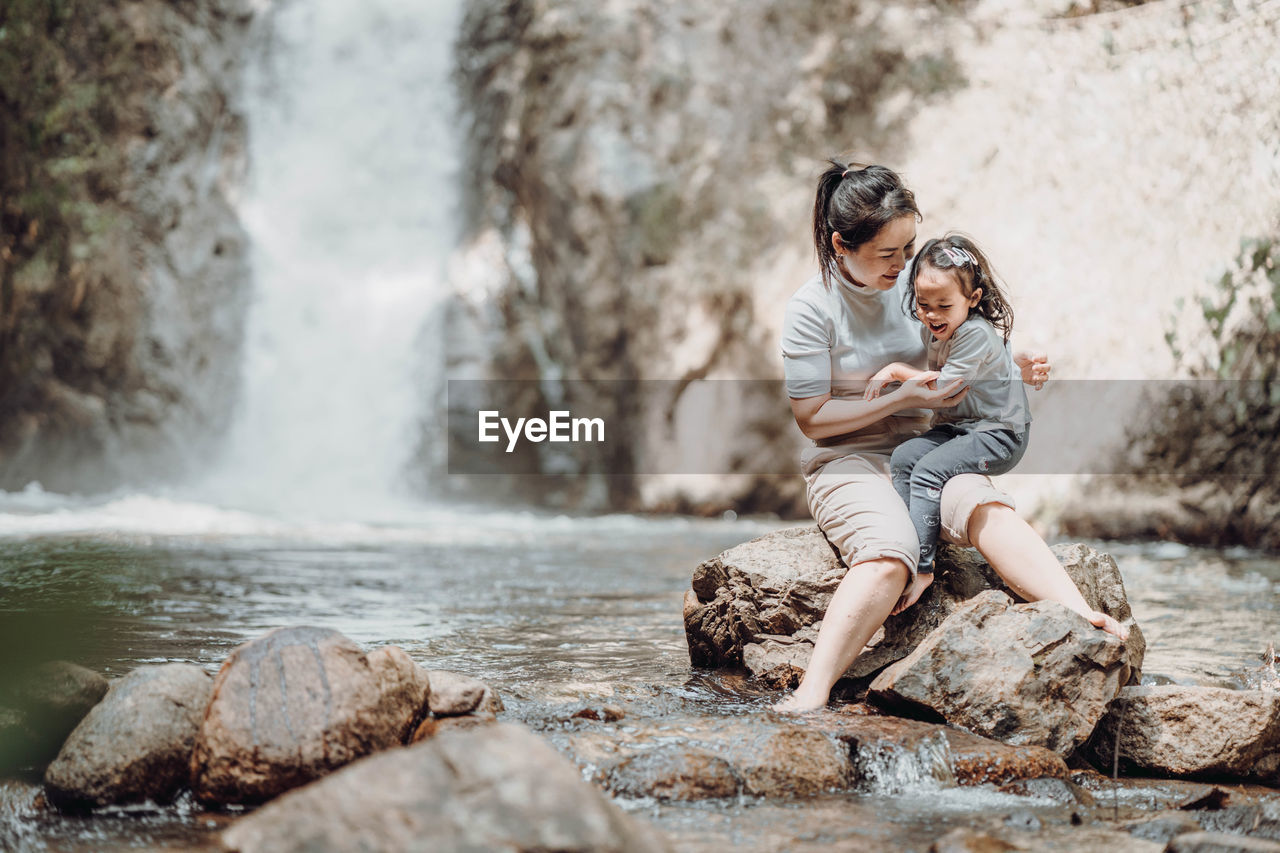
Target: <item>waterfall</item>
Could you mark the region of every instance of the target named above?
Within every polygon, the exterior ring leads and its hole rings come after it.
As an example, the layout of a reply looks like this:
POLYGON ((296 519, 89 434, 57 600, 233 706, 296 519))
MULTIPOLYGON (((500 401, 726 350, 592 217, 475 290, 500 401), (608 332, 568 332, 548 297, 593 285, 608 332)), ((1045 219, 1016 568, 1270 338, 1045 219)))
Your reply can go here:
POLYGON ((248 76, 249 182, 238 207, 251 241, 255 296, 250 310, 241 400, 224 454, 199 490, 204 499, 251 510, 371 518, 405 505, 409 492, 404 479, 442 363, 434 317, 445 290, 445 261, 456 240, 458 151, 456 109, 449 76, 460 5, 456 0, 284 0, 265 10, 262 21, 267 34, 248 76))

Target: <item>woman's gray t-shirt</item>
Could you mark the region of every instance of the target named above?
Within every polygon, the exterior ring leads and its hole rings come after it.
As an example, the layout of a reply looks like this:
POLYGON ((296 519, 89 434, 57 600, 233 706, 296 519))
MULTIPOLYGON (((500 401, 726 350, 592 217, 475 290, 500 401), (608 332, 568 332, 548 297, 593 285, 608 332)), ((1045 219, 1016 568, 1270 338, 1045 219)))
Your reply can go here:
MULTIPOLYGON (((904 312, 902 297, 906 271, 891 290, 883 291, 857 286, 837 274, 828 288, 820 275, 812 277, 791 298, 786 309, 781 342, 787 396, 800 399, 830 394, 834 398, 861 398, 870 377, 889 363, 902 362, 924 370, 926 356, 917 321, 904 312)), ((899 416, 929 416, 928 409, 900 411, 899 416)))

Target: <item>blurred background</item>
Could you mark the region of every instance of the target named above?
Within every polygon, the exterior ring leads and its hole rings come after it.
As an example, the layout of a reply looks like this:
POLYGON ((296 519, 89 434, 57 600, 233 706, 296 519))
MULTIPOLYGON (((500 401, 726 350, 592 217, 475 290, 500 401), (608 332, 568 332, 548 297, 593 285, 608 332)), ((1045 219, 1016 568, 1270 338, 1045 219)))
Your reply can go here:
POLYGON ((375 0, 371 2, 5 0, 0 17, 0 479, 10 516, 111 505, 125 512, 301 514, 328 519, 380 519, 464 499, 571 510, 805 514, 798 476, 783 473, 801 445, 779 384, 715 382, 779 379, 778 332, 786 299, 815 269, 809 229, 814 181, 828 155, 887 164, 903 173, 923 208, 922 236, 960 228, 984 245, 1013 292, 1016 345, 1050 352, 1058 384, 1036 397, 1045 406, 1079 379, 1114 381, 1114 392, 1068 403, 1118 454, 1112 470, 1141 473, 1156 456, 1182 476, 1110 478, 1082 489, 1080 476, 1008 476, 1007 485, 1044 529, 1274 545, 1271 391, 1280 298, 1275 246, 1280 220, 1280 3, 1272 1, 958 0, 883 3, 756 0, 732 4, 502 0, 375 0), (448 380, 493 380, 490 406, 525 413, 561 408, 607 420, 612 439, 604 446, 524 444, 496 475, 449 474, 448 380), (1247 393, 1228 381, 1178 404, 1146 397, 1136 381, 1195 377, 1262 382, 1247 393), (1242 448, 1261 462, 1244 476, 1213 477, 1242 448), (1180 510, 1192 488, 1198 505, 1221 506, 1211 525, 1180 510), (688 473, 654 463, 682 452, 700 460, 688 473))

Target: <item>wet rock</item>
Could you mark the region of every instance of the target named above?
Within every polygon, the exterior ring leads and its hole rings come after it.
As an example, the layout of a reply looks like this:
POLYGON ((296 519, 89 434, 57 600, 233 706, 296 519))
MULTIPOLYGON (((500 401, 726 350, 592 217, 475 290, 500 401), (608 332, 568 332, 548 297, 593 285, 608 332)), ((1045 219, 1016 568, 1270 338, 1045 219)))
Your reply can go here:
MULTIPOLYGON (((797 683, 807 665, 821 617, 846 570, 816 526, 782 529, 731 548, 697 567, 684 601, 684 620, 691 660, 696 667, 745 666, 757 677, 781 689, 797 683)), ((946 546, 940 551, 938 577, 914 607, 885 622, 883 634, 857 658, 845 677, 865 683, 890 664, 905 657, 963 603, 985 590, 996 589, 1017 598, 976 552, 946 546)), ((1115 560, 1081 544, 1054 546, 1054 552, 1091 606, 1105 612, 1128 626, 1131 634, 1123 650, 1133 682, 1138 678, 1146 643, 1132 616, 1115 560)))
POLYGON ((1280 694, 1261 691, 1239 691, 1222 688, 1174 685, 1125 687, 1111 704, 1085 750, 1090 758, 1108 767, 1118 737, 1121 768, 1128 772, 1141 772, 1180 777, 1232 777, 1274 783, 1280 780, 1280 694))
POLYGON ((930 853, 1003 853, 1020 849, 1019 847, 995 836, 973 829, 961 827, 953 830, 937 840, 929 849, 930 853))
POLYGON ((795 727, 788 727, 755 739, 735 754, 734 765, 743 782, 745 792, 757 796, 780 797, 810 796, 821 792, 848 789, 852 780, 851 768, 847 751, 837 740, 822 732, 795 727))
POLYGON ((416 743, 434 737, 443 732, 448 731, 461 730, 488 725, 496 722, 496 716, 492 714, 471 714, 462 716, 442 717, 428 717, 416 728, 410 739, 410 743, 416 743))
POLYGON ((616 722, 625 718, 625 712, 621 707, 608 705, 598 708, 582 708, 571 715, 571 719, 584 719, 602 722, 616 722))
POLYGON ((428 703, 431 713, 439 717, 464 715, 477 712, 495 714, 505 710, 497 691, 484 682, 463 674, 442 670, 427 670, 427 675, 430 685, 430 692, 428 703))
POLYGON ((924 708, 965 729, 1009 744, 1042 746, 1065 756, 1086 740, 1130 674, 1123 642, 1093 627, 1079 615, 1052 601, 1016 605, 1003 593, 989 589, 962 605, 909 655, 880 674, 871 685, 870 699, 888 708, 924 708))
POLYGON ((1179 835, 1168 842, 1165 848, 1166 853, 1280 853, 1280 843, 1263 839, 1242 837, 1220 833, 1197 832, 1179 835))
POLYGON ((946 786, 1004 784, 1020 779, 1064 778, 1068 771, 1060 756, 1044 748, 1009 746, 950 727, 892 717, 831 713, 807 717, 802 723, 764 718, 733 720, 664 717, 661 721, 633 720, 623 727, 605 729, 594 727, 559 731, 550 735, 559 748, 573 757, 598 784, 628 796, 683 800, 730 795, 735 792, 783 798, 807 796, 830 790, 865 790, 888 792, 927 783, 946 786))
POLYGON ((213 680, 199 666, 176 664, 140 667, 113 684, 103 700, 93 708, 67 739, 55 760, 48 767, 44 779, 49 799, 62 808, 95 807, 148 800, 167 802, 186 783, 191 752, 212 692, 213 680))
POLYGON ((191 764, 192 789, 204 803, 250 803, 263 801, 375 751, 404 743, 426 706, 429 689, 427 675, 396 646, 384 647, 367 654, 341 633, 322 628, 298 627, 275 630, 234 650, 216 676, 213 696, 196 742, 191 764))
POLYGON ((638 754, 622 761, 608 772, 606 784, 609 790, 625 796, 654 798, 665 801, 690 801, 737 796, 744 784, 730 763, 723 758, 703 750, 672 746, 660 746, 655 749, 638 754))
POLYGON ((855 774, 860 781, 883 786, 886 775, 906 772, 911 778, 901 780, 908 785, 923 777, 930 777, 941 783, 962 785, 1007 784, 1020 779, 1063 778, 1067 776, 1067 766, 1057 753, 1035 746, 1011 746, 958 729, 938 724, 887 716, 852 716, 841 714, 835 721, 818 723, 822 730, 847 744, 855 763, 855 774))
POLYGON ((0 773, 31 766, 41 769, 56 756, 65 739, 108 691, 109 683, 104 677, 84 667, 65 661, 52 661, 36 665, 16 679, 0 698, 0 773))
POLYGON ((1165 812, 1144 820, 1130 824, 1125 828, 1133 837, 1165 844, 1177 836, 1202 831, 1200 824, 1191 816, 1182 811, 1165 812))
POLYGON ((484 728, 453 732, 404 749, 392 750, 363 759, 319 781, 285 795, 236 823, 221 836, 223 848, 241 853, 339 853, 352 850, 395 850, 624 851, 631 853, 668 849, 656 831, 622 811, 582 779, 577 769, 532 732, 515 724, 497 723, 484 728))
POLYGON ((1042 778, 1020 779, 1000 786, 999 790, 1003 793, 1051 800, 1060 804, 1073 806, 1077 805, 1094 806, 1096 801, 1092 793, 1068 779, 1057 777, 1046 777, 1042 778))

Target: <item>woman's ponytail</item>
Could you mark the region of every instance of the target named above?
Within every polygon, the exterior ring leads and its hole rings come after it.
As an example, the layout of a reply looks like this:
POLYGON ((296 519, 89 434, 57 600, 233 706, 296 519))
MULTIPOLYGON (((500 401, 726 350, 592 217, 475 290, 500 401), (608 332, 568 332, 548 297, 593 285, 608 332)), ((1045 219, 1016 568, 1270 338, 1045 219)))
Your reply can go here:
POLYGON ((842 244, 854 251, 873 238, 890 222, 904 216, 921 217, 913 195, 894 171, 882 166, 865 166, 855 163, 845 164, 831 158, 818 181, 813 214, 813 231, 815 248, 823 281, 830 288, 837 273, 839 263, 833 244, 833 234, 840 233, 842 244))

